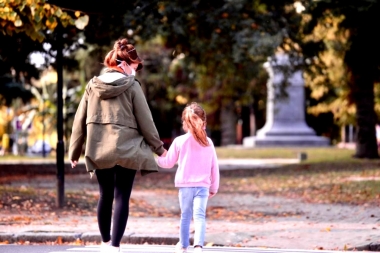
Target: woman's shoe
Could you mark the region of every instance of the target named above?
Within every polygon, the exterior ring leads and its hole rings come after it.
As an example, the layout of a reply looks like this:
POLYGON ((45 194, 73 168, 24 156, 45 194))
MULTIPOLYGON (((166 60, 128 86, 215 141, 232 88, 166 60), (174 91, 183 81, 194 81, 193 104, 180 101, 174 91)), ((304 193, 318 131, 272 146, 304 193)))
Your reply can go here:
POLYGON ((113 253, 120 252, 120 247, 117 247, 111 246, 111 241, 107 242, 102 242, 100 248, 100 252, 103 253, 113 253))

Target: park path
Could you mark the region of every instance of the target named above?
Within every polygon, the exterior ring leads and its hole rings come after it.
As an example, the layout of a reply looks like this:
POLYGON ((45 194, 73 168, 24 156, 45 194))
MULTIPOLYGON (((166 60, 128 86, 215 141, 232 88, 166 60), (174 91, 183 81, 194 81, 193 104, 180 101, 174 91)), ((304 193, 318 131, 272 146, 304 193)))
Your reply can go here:
MULTIPOLYGON (((310 250, 315 249, 338 250, 358 248, 371 244, 380 245, 380 213, 377 207, 365 206, 354 206, 334 204, 319 204, 305 203, 297 199, 290 199, 270 196, 236 193, 223 193, 222 191, 209 201, 208 208, 209 219, 207 224, 206 241, 215 245, 277 248, 284 249, 303 249, 310 250)), ((178 233, 179 209, 178 205, 177 194, 175 190, 164 190, 146 189, 136 186, 132 193, 132 203, 144 203, 155 209, 158 213, 151 215, 131 210, 132 214, 128 222, 126 233, 144 235, 170 235, 176 237, 178 233)), ((50 215, 45 215, 39 219, 34 219, 30 216, 29 222, 7 223, 10 216, 27 217, 31 215, 24 211, 9 212, 2 210, 0 214, 0 232, 19 233, 25 231, 74 231, 79 232, 98 231, 96 220, 96 213, 76 214, 72 212, 54 212, 50 215)), ((55 189, 55 176, 45 176, 23 177, 19 176, 7 182, 2 181, 1 184, 14 187, 44 189, 55 189)), ((90 180, 87 174, 67 175, 65 181, 65 187, 68 192, 84 191, 97 195, 97 186, 96 179, 90 180)))

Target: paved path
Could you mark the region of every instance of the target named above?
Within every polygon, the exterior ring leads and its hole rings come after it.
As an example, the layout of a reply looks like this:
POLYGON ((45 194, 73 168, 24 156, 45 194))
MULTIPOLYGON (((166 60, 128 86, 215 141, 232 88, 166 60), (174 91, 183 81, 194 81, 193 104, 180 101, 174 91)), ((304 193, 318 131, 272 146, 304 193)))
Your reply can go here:
MULTIPOLYGON (((78 253, 86 253, 99 252, 101 247, 96 245, 90 246, 10 246, 0 245, 0 252, 5 253, 71 253, 75 252, 78 253)), ((337 253, 343 251, 334 251, 312 250, 283 249, 276 249, 254 248, 230 247, 211 247, 205 246, 203 252, 215 253, 219 252, 230 253, 318 253, 337 253)), ((121 245, 121 252, 136 253, 174 253, 174 246, 170 245, 125 245, 121 245)), ((190 247, 188 250, 189 253, 193 253, 193 248, 190 247)))
MULTIPOLYGON (((333 205, 304 203, 297 199, 290 199, 268 196, 256 196, 251 194, 233 193, 220 193, 209 201, 209 208, 216 211, 221 208, 237 215, 252 212, 257 212, 266 214, 262 217, 230 220, 209 220, 207 226, 206 241, 213 245, 250 247, 252 250, 263 249, 270 252, 270 247, 277 252, 296 252, 296 250, 286 251, 290 249, 299 249, 300 253, 310 250, 320 250, 367 249, 376 249, 380 252, 380 213, 378 208, 363 206, 333 205)), ((100 238, 95 215, 73 215, 67 216, 63 214, 58 217, 55 215, 45 216, 40 220, 32 220, 28 224, 18 225, 6 224, 0 221, 0 242, 8 241, 12 243, 20 240, 33 242, 54 241, 59 237, 69 241, 79 237, 84 241, 100 242, 100 238)), ((178 241, 178 218, 158 217, 133 217, 129 219, 125 236, 124 243, 141 244, 145 243, 173 245, 178 241)), ((158 194, 154 191, 133 189, 132 198, 136 201, 145 201, 152 205, 170 210, 178 211, 178 201, 176 196, 171 193, 164 193, 158 194)), ((267 162, 243 159, 245 160, 220 160, 221 170, 227 170, 238 167, 250 169, 275 166, 279 166, 286 162, 293 163, 298 161, 292 160, 267 162)), ((96 180, 89 180, 87 173, 79 175, 67 175, 65 181, 67 189, 80 189, 88 191, 97 191, 96 180)), ((53 180, 47 180, 43 177, 39 180, 13 181, 12 185, 22 187, 55 188, 55 179, 52 175, 53 180)), ((0 210, 0 217, 13 215, 17 218, 27 218, 28 213, 17 212, 5 214, 0 210)))

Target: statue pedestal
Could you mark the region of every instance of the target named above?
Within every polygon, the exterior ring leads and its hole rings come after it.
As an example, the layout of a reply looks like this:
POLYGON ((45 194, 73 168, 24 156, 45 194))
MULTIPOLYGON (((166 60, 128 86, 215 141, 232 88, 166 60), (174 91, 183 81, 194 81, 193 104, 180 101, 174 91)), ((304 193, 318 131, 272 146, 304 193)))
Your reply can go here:
POLYGON ((328 138, 315 135, 315 131, 306 124, 305 119, 305 106, 304 83, 302 71, 295 68, 291 65, 288 54, 277 54, 274 58, 270 58, 264 65, 269 74, 269 79, 267 83, 268 93, 267 103, 266 122, 263 128, 257 131, 256 136, 250 136, 243 139, 243 146, 247 147, 264 146, 328 146, 330 142, 328 138), (285 94, 280 93, 282 88, 285 92, 285 94))

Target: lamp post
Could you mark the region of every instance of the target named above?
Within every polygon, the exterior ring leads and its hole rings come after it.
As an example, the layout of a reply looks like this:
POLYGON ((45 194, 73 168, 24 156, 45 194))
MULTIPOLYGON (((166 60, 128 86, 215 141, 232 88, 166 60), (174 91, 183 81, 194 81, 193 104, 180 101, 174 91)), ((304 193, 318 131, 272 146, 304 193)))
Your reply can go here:
POLYGON ((57 140, 56 152, 57 174, 57 194, 56 205, 60 208, 64 206, 64 152, 63 129, 63 98, 62 94, 63 86, 63 51, 62 28, 60 23, 57 29, 57 35, 56 33, 57 38, 56 43, 57 41, 57 54, 56 58, 57 70, 57 135, 58 139, 57 140))

